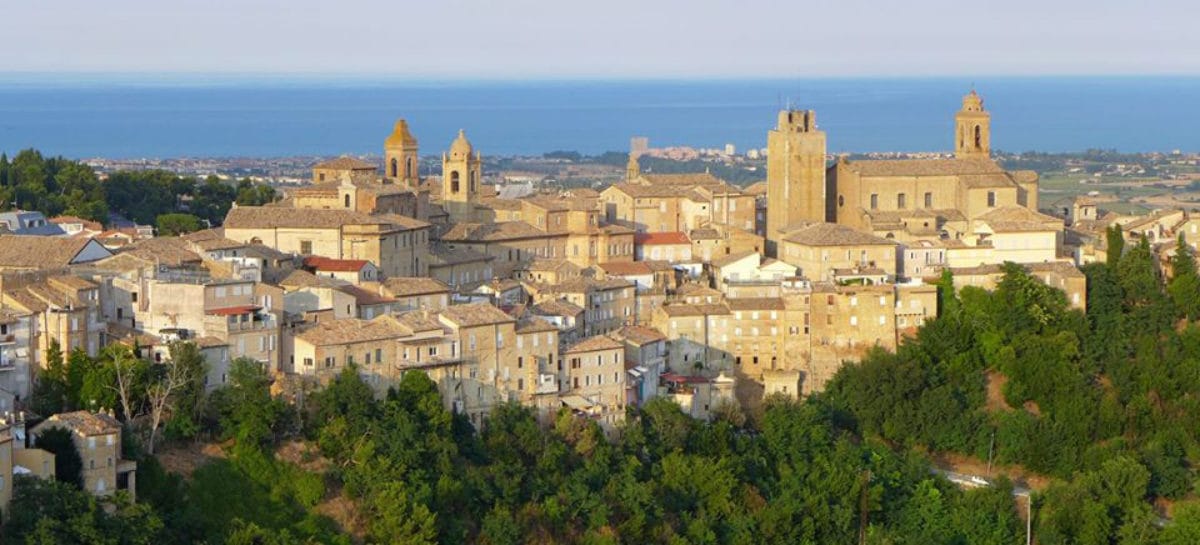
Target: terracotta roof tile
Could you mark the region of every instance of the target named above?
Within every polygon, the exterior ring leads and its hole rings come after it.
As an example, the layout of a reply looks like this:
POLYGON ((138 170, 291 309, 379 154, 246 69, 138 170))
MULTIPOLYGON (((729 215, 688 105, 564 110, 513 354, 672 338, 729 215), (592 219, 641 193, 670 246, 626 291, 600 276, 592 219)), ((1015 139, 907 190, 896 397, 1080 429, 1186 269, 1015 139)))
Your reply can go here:
POLYGON ((621 343, 607 336, 600 335, 584 339, 572 345, 565 350, 564 354, 571 354, 591 352, 605 350, 624 349, 621 343))

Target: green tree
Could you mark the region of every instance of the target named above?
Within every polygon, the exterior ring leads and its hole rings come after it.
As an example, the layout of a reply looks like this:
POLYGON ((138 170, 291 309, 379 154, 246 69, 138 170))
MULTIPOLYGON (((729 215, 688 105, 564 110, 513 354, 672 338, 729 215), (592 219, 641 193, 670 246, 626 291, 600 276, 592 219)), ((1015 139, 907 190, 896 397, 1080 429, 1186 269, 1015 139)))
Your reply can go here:
POLYGON ((437 543, 436 517, 426 506, 414 501, 401 482, 385 483, 381 490, 372 497, 371 504, 372 509, 371 534, 378 543, 401 543, 417 545, 432 545, 437 543))
POLYGON ((82 474, 83 462, 74 442, 73 435, 67 428, 59 427, 49 427, 36 436, 34 446, 55 455, 55 476, 58 481, 69 484, 77 488, 82 488, 84 484, 82 474))
POLYGON ((240 446, 257 448, 266 446, 274 441, 276 428, 285 409, 281 401, 272 397, 269 390, 271 379, 261 364, 248 358, 237 358, 231 362, 229 371, 230 383, 212 393, 211 404, 219 419, 223 433, 227 437, 234 437, 240 446))
POLYGON ((1193 250, 1181 232, 1177 241, 1176 252, 1171 261, 1171 265, 1173 274, 1167 289, 1178 311, 1191 321, 1200 317, 1200 274, 1197 270, 1197 265, 1193 250))
POLYGON ((202 226, 200 219, 196 216, 190 214, 176 213, 158 215, 156 219, 157 233, 161 236, 176 236, 189 233, 200 230, 202 226))
POLYGON ((56 340, 51 340, 45 359, 45 368, 38 373, 32 394, 32 405, 34 412, 43 415, 52 415, 62 412, 66 409, 68 401, 68 395, 67 372, 60 346, 56 340))
POLYGON ((1107 263, 1110 268, 1116 269, 1124 252, 1125 243, 1122 228, 1118 225, 1114 224, 1106 228, 1106 257, 1107 263))

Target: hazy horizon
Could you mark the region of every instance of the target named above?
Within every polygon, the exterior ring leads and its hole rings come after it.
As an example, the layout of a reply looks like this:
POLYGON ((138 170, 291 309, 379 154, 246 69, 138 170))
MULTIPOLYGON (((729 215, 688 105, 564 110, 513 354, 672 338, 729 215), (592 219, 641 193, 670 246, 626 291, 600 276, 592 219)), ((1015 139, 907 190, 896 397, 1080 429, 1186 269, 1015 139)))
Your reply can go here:
POLYGON ((119 6, 85 0, 63 0, 53 3, 17 3, 6 7, 6 20, 20 22, 6 27, 7 52, 0 52, 0 72, 198 74, 349 74, 418 79, 499 79, 750 78, 1017 75, 1200 75, 1200 37, 1193 28, 1200 6, 1183 0, 1154 0, 1137 4, 1114 0, 1042 2, 1035 0, 967 4, 948 0, 926 0, 890 4, 862 0, 792 2, 692 0, 616 0, 591 5, 539 0, 451 0, 428 3, 383 3, 365 0, 332 3, 309 0, 123 0, 119 6))

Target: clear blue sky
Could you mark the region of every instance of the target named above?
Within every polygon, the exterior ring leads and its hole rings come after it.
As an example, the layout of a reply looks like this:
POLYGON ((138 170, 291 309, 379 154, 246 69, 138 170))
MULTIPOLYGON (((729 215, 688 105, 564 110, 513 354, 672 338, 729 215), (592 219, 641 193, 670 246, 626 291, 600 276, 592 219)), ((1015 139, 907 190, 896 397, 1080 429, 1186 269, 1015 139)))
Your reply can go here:
POLYGON ((1200 2, 1193 0, 567 0, 13 0, 2 6, 0 72, 151 72, 354 73, 392 77, 507 78, 538 77, 684 77, 1029 74, 1200 74, 1200 2))

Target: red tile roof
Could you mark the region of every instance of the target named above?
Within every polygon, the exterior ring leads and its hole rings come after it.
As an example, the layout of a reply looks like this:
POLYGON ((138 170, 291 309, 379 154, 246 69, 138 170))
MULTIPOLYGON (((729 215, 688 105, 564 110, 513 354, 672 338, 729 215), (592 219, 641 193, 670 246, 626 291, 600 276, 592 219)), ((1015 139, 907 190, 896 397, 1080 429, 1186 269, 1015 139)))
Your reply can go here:
POLYGON ((320 271, 345 272, 356 272, 360 271, 368 264, 367 260, 338 259, 316 256, 311 256, 304 259, 304 265, 320 271))
POLYGON ((691 242, 686 233, 680 232, 652 232, 650 233, 639 233, 635 234, 635 243, 642 245, 690 244, 691 242))
POLYGON ((226 307, 213 309, 209 309, 206 313, 212 315, 225 316, 251 313, 260 309, 263 307, 256 305, 240 305, 238 306, 226 307))

